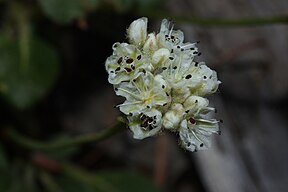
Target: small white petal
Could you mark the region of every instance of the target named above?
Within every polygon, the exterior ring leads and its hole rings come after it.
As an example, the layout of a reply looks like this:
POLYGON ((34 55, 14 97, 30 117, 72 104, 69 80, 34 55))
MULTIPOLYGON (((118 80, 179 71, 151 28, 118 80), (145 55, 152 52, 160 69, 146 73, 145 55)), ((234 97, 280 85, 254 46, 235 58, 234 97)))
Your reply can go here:
POLYGON ((165 114, 163 118, 163 126, 167 129, 177 129, 179 126, 180 121, 182 120, 184 112, 184 109, 182 105, 178 103, 174 103, 171 107, 171 109, 167 112, 165 114))
POLYGON ((148 53, 152 53, 158 49, 158 47, 156 37, 154 33, 150 33, 149 35, 148 33, 148 38, 145 43, 143 47, 143 50, 148 53))
POLYGON ((152 62, 154 65, 159 66, 159 64, 163 63, 168 59, 170 55, 170 51, 169 50, 165 48, 162 48, 156 51, 155 52, 152 57, 152 62))
POLYGON ((189 110, 189 113, 193 113, 193 114, 197 113, 202 109, 208 106, 209 104, 209 100, 205 98, 197 96, 191 95, 193 96, 188 97, 184 103, 183 105, 185 109, 185 110, 189 110))
POLYGON ((147 25, 148 19, 146 17, 142 17, 132 22, 127 30, 127 31, 129 42, 137 46, 142 46, 144 43, 146 39, 147 35, 147 25))

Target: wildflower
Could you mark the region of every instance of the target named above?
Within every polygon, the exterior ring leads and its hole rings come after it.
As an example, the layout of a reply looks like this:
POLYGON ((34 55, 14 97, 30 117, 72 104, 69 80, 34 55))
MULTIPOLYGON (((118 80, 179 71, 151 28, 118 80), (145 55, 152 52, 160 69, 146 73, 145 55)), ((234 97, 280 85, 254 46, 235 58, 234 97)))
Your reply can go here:
POLYGON ((184 33, 179 30, 174 30, 174 25, 166 19, 162 21, 160 32, 147 34, 147 18, 143 17, 132 22, 127 31, 127 35, 129 43, 115 43, 113 46, 113 54, 107 58, 105 65, 109 75, 108 80, 114 87, 116 94, 125 98, 124 102, 118 105, 120 111, 126 115, 129 122, 128 125, 135 139, 143 139, 158 134, 161 130, 166 129, 179 134, 180 143, 182 147, 190 151, 195 151, 208 148, 210 145, 210 138, 212 134, 219 134, 218 120, 209 117, 209 113, 216 110, 209 106, 209 100, 204 96, 214 93, 218 88, 220 81, 218 81, 216 72, 212 70, 203 62, 198 62, 194 59, 201 54, 196 46, 198 42, 194 43, 184 42, 184 33))
POLYGON ((140 75, 140 70, 151 70, 153 66, 149 61, 145 55, 134 45, 132 45, 125 43, 115 43, 113 46, 113 55, 107 58, 105 65, 106 65, 106 70, 108 71, 109 75, 108 81, 112 84, 119 84, 120 82, 129 80, 134 79, 138 76, 140 75))
POLYGON ((129 116, 128 117, 129 124, 128 124, 130 129, 133 133, 133 137, 136 139, 144 139, 144 138, 152 136, 156 134, 161 130, 162 124, 161 125, 162 119, 162 113, 155 109, 151 109, 151 110, 146 111, 137 115, 129 116))
POLYGON ((127 115, 130 114, 139 114, 145 111, 145 110, 157 107, 160 107, 170 102, 170 98, 163 89, 167 90, 168 87, 165 81, 160 74, 154 77, 152 73, 148 72, 144 73, 140 73, 139 77, 129 82, 124 82, 114 87, 117 95, 125 97, 126 101, 122 104, 118 105, 120 111, 127 115))

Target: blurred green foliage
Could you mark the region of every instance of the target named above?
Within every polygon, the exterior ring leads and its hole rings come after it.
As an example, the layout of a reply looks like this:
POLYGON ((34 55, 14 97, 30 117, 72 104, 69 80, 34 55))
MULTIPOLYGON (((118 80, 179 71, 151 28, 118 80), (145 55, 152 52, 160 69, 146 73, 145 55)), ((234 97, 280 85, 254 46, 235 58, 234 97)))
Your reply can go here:
POLYGON ((21 66, 21 57, 19 48, 18 43, 13 40, 6 37, 2 34, 0 37, 0 78, 1 92, 6 99, 12 104, 20 109, 24 109, 32 105, 42 97, 44 96, 54 83, 57 76, 59 65, 59 61, 58 56, 56 52, 53 48, 43 41, 35 38, 30 40, 29 45, 29 58, 27 66, 21 66))
POLYGON ((84 18, 86 14, 86 12, 94 9, 98 4, 98 0, 38 0, 41 7, 46 15, 53 20, 60 23, 65 24, 69 23, 73 20, 77 18, 84 18))
MULTIPOLYGON (((2 19, 0 25, 0 104, 4 103, 9 112, 12 108, 13 118, 9 121, 0 121, 0 140, 0 192, 102 192, 111 192, 158 191, 150 180, 132 171, 87 171, 79 166, 71 164, 71 156, 79 151, 79 146, 52 150, 40 153, 44 158, 36 160, 34 156, 40 152, 34 148, 25 147, 11 138, 7 139, 8 135, 4 133, 7 127, 18 130, 22 130, 28 127, 24 120, 24 127, 22 127, 23 120, 16 119, 24 112, 28 112, 43 100, 52 89, 59 77, 60 61, 61 56, 56 46, 48 39, 39 34, 39 24, 47 18, 53 26, 65 26, 72 25, 79 19, 85 19, 86 15, 100 9, 118 12, 141 10, 153 7, 157 1, 147 0, 55 0, 2 0, 0 3, 0 15, 2 19), (61 168, 55 170, 48 166, 55 165, 61 168)), ((67 139, 63 134, 57 133, 52 136, 48 132, 44 130, 48 137, 52 138, 54 142, 59 143, 67 139)), ((26 131, 27 137, 36 135, 28 128, 26 131)), ((0 108, 2 114, 6 113, 5 108, 0 108)))

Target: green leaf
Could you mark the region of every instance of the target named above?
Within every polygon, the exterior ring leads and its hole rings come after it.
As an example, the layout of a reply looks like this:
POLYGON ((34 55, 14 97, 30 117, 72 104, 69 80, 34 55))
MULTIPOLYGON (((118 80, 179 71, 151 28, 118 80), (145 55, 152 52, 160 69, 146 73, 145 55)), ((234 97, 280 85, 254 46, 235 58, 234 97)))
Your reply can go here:
POLYGON ((19 48, 17 45, 17 40, 16 42, 7 38, 3 35, 0 35, 0 91, 7 100, 15 106, 20 109, 24 109, 29 107, 34 104, 49 91, 57 76, 58 72, 58 57, 54 49, 44 42, 38 39, 31 39, 29 47, 29 60, 26 66, 21 65, 21 56, 19 48))
POLYGON ((38 0, 40 5, 42 8, 45 14, 51 19, 55 21, 63 24, 67 24, 71 22, 74 19, 84 17, 85 15, 86 10, 92 9, 97 6, 98 2, 98 0, 38 0))

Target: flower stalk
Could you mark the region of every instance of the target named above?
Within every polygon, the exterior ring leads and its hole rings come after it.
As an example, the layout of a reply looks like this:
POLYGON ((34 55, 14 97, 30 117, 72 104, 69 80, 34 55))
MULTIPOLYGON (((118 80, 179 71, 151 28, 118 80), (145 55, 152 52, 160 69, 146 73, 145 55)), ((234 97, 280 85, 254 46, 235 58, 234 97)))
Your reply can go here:
POLYGON ((63 148, 73 147, 84 144, 102 141, 127 129, 126 128, 125 122, 123 118, 119 117, 117 122, 113 127, 105 129, 101 131, 96 133, 92 133, 81 135, 74 137, 66 138, 62 140, 54 140, 46 142, 44 142, 38 141, 23 135, 16 131, 12 129, 8 129, 6 133, 6 137, 7 137, 15 143, 22 147, 33 150, 40 151, 48 151, 63 148))

